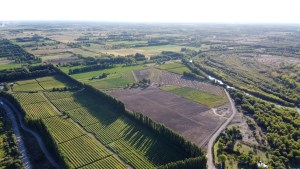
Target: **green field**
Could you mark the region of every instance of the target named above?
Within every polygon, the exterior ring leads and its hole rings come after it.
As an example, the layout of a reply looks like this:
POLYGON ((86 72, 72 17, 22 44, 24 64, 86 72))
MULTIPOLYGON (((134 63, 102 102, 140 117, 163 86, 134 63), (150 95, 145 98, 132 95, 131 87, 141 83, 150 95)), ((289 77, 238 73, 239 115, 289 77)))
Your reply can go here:
POLYGON ((182 75, 185 72, 191 72, 190 69, 189 69, 184 65, 180 63, 176 62, 172 62, 174 63, 169 63, 163 64, 158 66, 159 69, 166 70, 170 72, 182 75))
POLYGON ((11 64, 0 64, 0 70, 9 69, 18 68, 22 67, 22 64, 15 64, 9 63, 11 64))
MULTIPOLYGON (((84 83, 89 84, 93 86, 98 89, 120 88, 121 88, 127 85, 135 82, 135 80, 132 74, 133 69, 134 70, 140 70, 144 68, 142 65, 132 66, 125 66, 125 67, 118 65, 120 66, 118 66, 114 68, 96 71, 82 73, 70 75, 74 78, 84 83), (109 73, 108 77, 103 79, 91 80, 90 80, 92 77, 100 75, 104 73, 109 73)), ((65 68, 63 68, 63 71, 69 71, 65 68)))
POLYGON ((69 87, 72 85, 61 76, 57 75, 54 76, 51 76, 33 79, 31 80, 24 80, 18 81, 14 83, 13 91, 18 92, 38 91, 49 90, 53 89, 54 87, 56 88, 60 88, 69 87))
POLYGON ((193 88, 187 87, 183 87, 170 85, 166 85, 166 86, 161 87, 162 90, 170 92, 174 94, 185 98, 209 107, 215 107, 223 105, 228 102, 227 98, 225 95, 221 96, 205 92, 193 88))
MULTIPOLYGON (((71 168, 79 168, 84 166, 86 168, 106 168, 102 166, 105 166, 110 161, 117 166, 121 168, 126 168, 126 165, 112 155, 112 153, 102 144, 97 140, 91 136, 87 135, 86 131, 77 126, 72 120, 59 116, 60 114, 54 110, 44 97, 41 98, 41 93, 14 93, 14 97, 18 99, 24 109, 26 113, 27 118, 34 119, 42 119, 44 122, 48 130, 58 145, 58 148, 63 152, 65 160, 69 164, 71 165, 71 168)), ((62 94, 62 97, 66 96, 70 96, 68 92, 57 92, 62 94)), ((55 98, 58 96, 54 94, 48 94, 51 98, 55 98)))

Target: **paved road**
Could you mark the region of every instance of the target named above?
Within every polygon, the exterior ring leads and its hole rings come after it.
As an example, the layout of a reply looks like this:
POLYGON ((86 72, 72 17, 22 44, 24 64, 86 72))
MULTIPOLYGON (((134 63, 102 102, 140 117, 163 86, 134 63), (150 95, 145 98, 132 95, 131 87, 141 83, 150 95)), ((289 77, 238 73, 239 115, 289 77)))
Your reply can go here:
POLYGON ((207 168, 210 169, 215 169, 215 167, 213 161, 213 152, 212 154, 213 146, 215 141, 219 135, 227 126, 232 120, 236 114, 237 112, 235 108, 235 106, 228 92, 225 90, 227 96, 229 101, 230 101, 231 106, 232 110, 232 114, 222 125, 214 134, 209 141, 207 149, 207 168))
POLYGON ((9 116, 13 119, 14 119, 15 126, 13 126, 15 134, 17 137, 17 139, 19 136, 19 138, 21 142, 17 142, 19 143, 20 152, 22 153, 24 151, 24 157, 23 154, 22 155, 23 162, 26 168, 27 168, 26 165, 30 167, 28 168, 31 168, 28 158, 28 156, 25 150, 25 147, 20 136, 20 133, 18 124, 14 115, 17 115, 19 120, 20 127, 25 131, 29 133, 33 136, 34 136, 38 143, 42 151, 45 155, 49 162, 56 168, 61 168, 52 157, 51 155, 46 148, 40 136, 35 132, 25 126, 23 119, 23 117, 21 117, 20 112, 9 102, 6 99, 0 98, 0 103, 2 100, 3 104, 3 107, 9 116), (19 131, 15 132, 15 129, 19 131), (21 149, 20 146, 20 145, 22 145, 21 149), (13 112, 14 110, 15 114, 13 112), (17 136, 17 133, 19 135, 17 136), (25 158, 26 160, 23 159, 25 158))

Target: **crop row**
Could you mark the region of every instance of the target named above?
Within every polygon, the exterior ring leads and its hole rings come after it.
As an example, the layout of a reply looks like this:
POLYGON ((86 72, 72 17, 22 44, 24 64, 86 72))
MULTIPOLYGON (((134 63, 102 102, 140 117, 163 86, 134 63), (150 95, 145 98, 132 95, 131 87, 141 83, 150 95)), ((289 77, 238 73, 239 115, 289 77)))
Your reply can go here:
MULTIPOLYGON (((54 140, 57 144, 63 155, 65 160, 71 165, 71 168, 78 168, 82 167, 87 168, 107 168, 111 167, 116 168, 126 168, 125 164, 124 164, 115 157, 112 154, 104 145, 94 138, 90 136, 83 130, 69 119, 66 119, 59 116, 58 112, 48 103, 40 93, 20 93, 18 94, 14 94, 21 104, 25 111, 28 116, 33 119, 42 119, 50 134, 54 140)), ((50 100, 61 111, 77 108, 82 108, 81 105, 85 102, 78 100, 78 98, 87 100, 86 99, 87 96, 80 97, 67 97, 62 99, 50 100)), ((99 110, 99 107, 95 107, 91 106, 91 109, 99 110)), ((85 108, 86 113, 90 111, 90 107, 85 108)), ((45 92, 46 96, 49 98, 48 92, 45 92)), ((98 121, 98 117, 94 119, 98 121)), ((71 91, 70 93, 64 95, 70 95, 71 91)), ((92 113, 88 115, 93 116, 92 113)), ((59 92, 63 95, 63 92, 59 92)), ((84 96, 84 93, 80 94, 84 96)))
POLYGON ((15 84, 13 87, 13 91, 17 92, 24 91, 22 92, 33 91, 41 91, 44 89, 37 83, 30 83, 28 84, 21 84, 23 85, 15 84))
POLYGON ((59 110, 59 111, 63 112, 65 111, 74 109, 82 107, 81 106, 81 104, 73 98, 65 98, 63 99, 59 99, 50 101, 54 104, 55 108, 56 106, 59 110))
MULTIPOLYGON (((127 142, 122 139, 110 144, 110 146, 114 151, 118 153, 121 158, 129 164, 133 166, 138 169, 150 168, 154 168, 155 167, 145 156, 141 155, 134 150, 127 142)), ((158 150, 156 151, 160 151, 162 150, 158 150)))
POLYGON ((99 160, 111 155, 111 154, 106 148, 106 147, 101 144, 95 142, 95 140, 87 135, 83 135, 85 136, 78 137, 69 141, 60 144, 60 146, 67 158, 73 166, 75 168, 81 167, 85 165, 99 160))
POLYGON ((122 137, 124 137, 128 135, 130 135, 140 129, 128 123, 124 118, 120 117, 119 118, 115 118, 90 125, 84 128, 88 131, 95 134, 98 139, 105 145, 117 140, 122 137))
POLYGON ((72 96, 74 93, 75 92, 64 91, 62 92, 45 92, 45 96, 46 95, 48 99, 53 100, 61 99, 65 98, 72 97, 72 96))
POLYGON ((115 113, 107 111, 100 105, 93 105, 88 107, 82 107, 68 111, 67 112, 71 117, 73 120, 79 123, 83 126, 85 126, 93 124, 99 122, 99 119, 101 119, 101 121, 107 121, 107 120, 116 118, 117 116, 115 113))
POLYGON ((63 119, 60 117, 54 117, 50 118, 44 119, 44 121, 48 129, 52 134, 55 139, 58 143, 64 142, 69 140, 83 135, 86 134, 85 132, 80 129, 73 123, 67 119, 63 119))
POLYGON ((127 167, 116 158, 114 156, 111 156, 107 157, 98 161, 83 167, 80 169, 97 169, 101 168, 106 169, 126 169, 127 167))
POLYGON ((31 104, 23 105, 23 107, 26 112, 27 116, 33 119, 41 119, 50 117, 55 116, 59 115, 58 114, 47 102, 40 102, 31 104))
POLYGON ((31 104, 35 103, 40 102, 46 101, 41 95, 40 93, 20 93, 16 94, 13 94, 13 95, 22 105, 31 104))

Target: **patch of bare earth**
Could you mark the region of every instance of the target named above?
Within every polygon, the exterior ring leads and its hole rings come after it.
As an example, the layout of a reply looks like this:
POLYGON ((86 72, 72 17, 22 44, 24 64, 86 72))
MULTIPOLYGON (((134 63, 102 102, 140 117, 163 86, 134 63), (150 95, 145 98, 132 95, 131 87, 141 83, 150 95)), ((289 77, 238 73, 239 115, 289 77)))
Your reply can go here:
POLYGON ((145 89, 139 88, 135 89, 117 90, 110 93, 113 96, 125 103, 126 108, 132 111, 140 112, 149 117, 155 121, 160 123, 171 129, 185 138, 190 141, 196 144, 200 147, 204 147, 207 142, 211 136, 220 126, 226 119, 227 113, 221 113, 220 111, 224 110, 228 110, 228 104, 226 108, 221 106, 222 109, 216 108, 221 115, 215 114, 212 109, 175 95, 165 91, 163 91, 155 87, 149 87, 145 89))
POLYGON ((138 79, 138 80, 142 80, 143 78, 148 79, 150 79, 152 84, 157 86, 158 85, 174 85, 186 87, 189 87, 197 89, 201 91, 212 93, 218 95, 224 95, 224 94, 223 90, 219 87, 210 84, 197 81, 198 80, 189 79, 177 74, 168 72, 163 70, 159 70, 155 68, 149 68, 147 69, 134 71, 135 74, 138 79))

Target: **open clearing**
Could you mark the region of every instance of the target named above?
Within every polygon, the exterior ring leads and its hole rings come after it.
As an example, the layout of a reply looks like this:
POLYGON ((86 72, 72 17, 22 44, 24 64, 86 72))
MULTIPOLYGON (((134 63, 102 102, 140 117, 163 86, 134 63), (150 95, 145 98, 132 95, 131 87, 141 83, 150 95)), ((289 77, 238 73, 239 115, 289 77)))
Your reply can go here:
POLYGON ((188 87, 183 87, 177 86, 168 85, 161 87, 162 90, 170 92, 176 95, 181 96, 187 99, 191 100, 200 104, 205 105, 209 107, 214 107, 223 105, 227 102, 227 98, 225 96, 221 96, 213 94, 206 92, 200 91, 196 89, 188 87))
POLYGON ((149 87, 145 89, 115 90, 110 94, 124 102, 127 108, 132 111, 141 112, 147 116, 158 122, 163 124, 184 137, 185 138, 201 147, 205 145, 208 139, 213 133, 225 120, 225 118, 214 114, 207 106, 204 106, 183 98, 170 93, 166 92, 154 87, 149 87))
POLYGON ((163 64, 158 66, 159 69, 166 70, 173 73, 180 74, 182 75, 184 72, 191 72, 186 66, 181 63, 175 62, 173 63, 169 63, 163 64))

